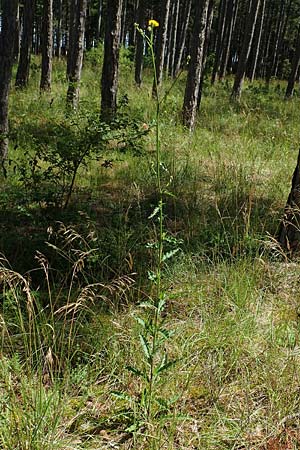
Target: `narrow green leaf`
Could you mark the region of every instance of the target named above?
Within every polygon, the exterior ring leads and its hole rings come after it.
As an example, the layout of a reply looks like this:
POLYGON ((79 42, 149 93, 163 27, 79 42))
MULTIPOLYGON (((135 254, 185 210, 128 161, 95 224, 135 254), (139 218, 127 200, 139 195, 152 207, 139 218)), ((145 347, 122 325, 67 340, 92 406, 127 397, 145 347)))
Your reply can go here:
POLYGON ((161 207, 159 206, 157 206, 150 215, 149 217, 148 215, 148 219, 151 219, 155 217, 160 211, 161 207))
POLYGON ((165 253, 162 258, 162 260, 163 262, 171 258, 177 253, 178 253, 179 249, 180 248, 177 248, 175 249, 165 253))
POLYGON ((177 363, 177 360, 173 360, 169 361, 162 365, 156 370, 156 374, 159 374, 165 371, 173 366, 177 363))
POLYGON ((166 300, 164 296, 163 298, 159 299, 158 305, 157 306, 158 312, 160 315, 163 310, 165 306, 166 302, 166 300))
POLYGON ((133 401, 134 399, 129 395, 123 392, 119 391, 111 391, 111 395, 112 395, 117 398, 123 400, 129 401, 133 401))
POLYGON ((136 315, 135 320, 144 328, 146 328, 146 324, 145 322, 141 317, 137 316, 136 315))
POLYGON ((139 377, 145 378, 144 377, 144 373, 140 370, 134 367, 130 366, 126 366, 125 368, 132 373, 139 377))
POLYGON ((145 355, 148 360, 152 359, 151 358, 150 354, 149 345, 146 339, 143 335, 139 334, 140 342, 145 355))

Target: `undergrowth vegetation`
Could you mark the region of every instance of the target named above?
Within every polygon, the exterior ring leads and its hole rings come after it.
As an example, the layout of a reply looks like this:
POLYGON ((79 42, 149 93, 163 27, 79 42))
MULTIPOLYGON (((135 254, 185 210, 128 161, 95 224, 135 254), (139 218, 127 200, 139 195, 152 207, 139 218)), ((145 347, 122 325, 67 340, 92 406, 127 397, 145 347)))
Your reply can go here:
MULTIPOLYGON (((180 124, 184 80, 179 78, 160 109, 160 171, 161 191, 157 190, 156 139, 156 105, 152 98, 151 64, 147 65, 144 84, 139 90, 134 84, 129 52, 121 54, 120 113, 110 125, 99 122, 99 75, 102 60, 100 48, 86 55, 79 114, 66 114, 65 96, 67 88, 64 62, 56 62, 52 94, 39 94, 37 69, 33 74, 29 89, 11 93, 10 150, 5 176, 1 174, 0 207, 1 290, 0 447, 8 450, 73 449, 241 449, 297 449, 300 444, 299 266, 297 260, 287 261, 274 239, 288 194, 299 143, 298 96, 284 102, 284 83, 271 83, 268 89, 259 81, 247 86, 240 104, 230 104, 231 79, 214 87, 205 84, 202 105, 195 134, 191 135, 180 124), (162 230, 166 258, 161 265, 161 297, 151 303, 157 292, 157 249, 162 230), (156 321, 159 352, 153 344, 153 316, 156 321), (160 231, 160 204, 164 228, 160 231), (152 316, 153 306, 160 314, 152 316), (149 388, 152 402, 149 414, 149 388)), ((163 89, 166 93, 173 82, 165 80, 163 89)))

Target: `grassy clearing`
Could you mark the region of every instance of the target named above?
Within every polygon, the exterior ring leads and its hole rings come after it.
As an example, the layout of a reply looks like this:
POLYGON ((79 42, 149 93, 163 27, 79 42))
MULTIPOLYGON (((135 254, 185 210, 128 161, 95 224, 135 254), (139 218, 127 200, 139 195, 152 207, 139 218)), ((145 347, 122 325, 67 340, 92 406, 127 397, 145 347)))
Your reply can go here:
MULTIPOLYGON (((177 240, 182 240, 181 251, 165 268, 163 280, 168 299, 163 325, 175 334, 166 343, 166 352, 178 363, 157 383, 155 395, 166 401, 164 408, 157 403, 153 422, 146 429, 137 427, 141 417, 141 383, 125 366, 141 367, 143 358, 139 344, 140 325, 134 318, 142 314, 140 305, 150 294, 147 273, 155 264, 151 250, 145 245, 155 239, 155 226, 148 218, 157 203, 153 165, 155 145, 152 124, 155 106, 151 101, 151 79, 147 75, 143 88, 137 91, 133 83, 130 63, 123 54, 119 96, 128 95, 128 105, 123 106, 124 118, 134 120, 138 130, 149 128, 150 132, 142 138, 143 153, 140 157, 122 150, 116 141, 109 138, 97 158, 80 168, 69 207, 63 211, 46 197, 56 183, 52 178, 39 195, 21 178, 14 162, 37 146, 52 145, 50 128, 65 121, 65 100, 66 86, 63 63, 55 66, 53 93, 39 97, 37 70, 27 91, 12 93, 10 165, 0 193, 0 247, 10 262, 3 260, 0 277, 2 287, 0 389, 0 447, 11 450, 70 449, 221 449, 298 449, 300 444, 299 389, 299 278, 297 261, 286 261, 279 257, 269 236, 275 233, 284 207, 297 154, 299 133, 298 98, 284 102, 282 85, 273 83, 268 92, 259 82, 246 87, 241 104, 232 106, 229 101, 231 80, 218 87, 206 86, 202 108, 195 134, 191 136, 179 125, 184 79, 180 79, 169 96, 162 114, 163 183, 174 195, 165 197, 166 230, 177 240)), ((81 127, 89 113, 97 113, 99 100, 99 54, 93 54, 86 64, 81 97, 83 115, 76 119, 81 127)))

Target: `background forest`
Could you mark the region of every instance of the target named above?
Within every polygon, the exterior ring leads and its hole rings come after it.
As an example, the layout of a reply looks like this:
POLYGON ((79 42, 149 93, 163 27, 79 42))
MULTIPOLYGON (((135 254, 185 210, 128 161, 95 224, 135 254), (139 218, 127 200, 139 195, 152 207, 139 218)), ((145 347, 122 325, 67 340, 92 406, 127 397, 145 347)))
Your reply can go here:
POLYGON ((300 0, 0 0, 0 448, 7 450, 99 449, 192 450, 288 450, 300 447, 300 400, 299 195, 300 183, 299 132, 300 0))

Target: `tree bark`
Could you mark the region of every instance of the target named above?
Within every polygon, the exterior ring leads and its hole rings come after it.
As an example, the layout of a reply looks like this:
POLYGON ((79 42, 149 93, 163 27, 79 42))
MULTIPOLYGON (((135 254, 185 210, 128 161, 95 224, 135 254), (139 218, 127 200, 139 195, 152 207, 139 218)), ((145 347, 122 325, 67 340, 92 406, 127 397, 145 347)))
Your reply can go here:
POLYGON ((247 66, 247 64, 250 52, 257 18, 260 4, 260 0, 253 0, 251 7, 251 9, 246 21, 245 32, 241 52, 239 57, 237 70, 233 87, 231 95, 231 99, 236 100, 240 99, 243 82, 247 66))
POLYGON ((292 2, 292 0, 289 0, 286 8, 285 9, 283 24, 281 28, 281 32, 279 40, 278 47, 276 62, 274 72, 275 76, 278 76, 278 73, 280 62, 282 63, 283 59, 282 55, 287 28, 288 23, 290 18, 290 13, 292 2))
POLYGON ((207 20, 209 0, 204 0, 201 2, 197 2, 195 10, 194 26, 193 29, 191 48, 191 56, 188 73, 183 106, 183 124, 188 127, 191 132, 194 129, 197 109, 198 97, 201 77, 203 69, 203 59, 205 40, 205 35, 207 24, 207 20))
POLYGON ((285 6, 285 0, 281 0, 281 3, 279 13, 277 18, 277 22, 276 27, 274 38, 274 45, 273 45, 271 54, 269 58, 268 64, 268 68, 266 76, 266 82, 268 86, 273 75, 276 62, 277 55, 280 37, 281 31, 281 29, 283 25, 283 18, 285 6))
POLYGON ((225 26, 224 47, 224 51, 222 52, 222 56, 220 64, 219 75, 219 80, 222 80, 226 75, 232 42, 232 38, 236 22, 238 10, 238 0, 229 0, 229 6, 227 10, 227 14, 225 26))
POLYGON ((121 35, 121 22, 122 0, 110 0, 107 6, 107 13, 106 28, 104 48, 104 57, 101 82, 101 115, 102 119, 108 121, 116 114, 117 108, 118 73, 119 65, 120 33, 121 35))
POLYGON ((212 86, 215 83, 221 62, 223 51, 224 53, 224 40, 225 26, 227 14, 227 9, 229 8, 229 4, 228 0, 221 0, 219 6, 219 12, 217 32, 216 51, 214 64, 212 73, 211 82, 212 86))
POLYGON ((18 62, 19 55, 20 51, 20 33, 21 29, 20 22, 20 6, 19 4, 17 9, 16 28, 15 32, 14 49, 14 62, 18 62))
MULTIPOLYGON (((157 44, 156 57, 155 63, 156 67, 156 78, 158 87, 161 85, 163 77, 164 61, 165 52, 167 40, 168 25, 168 21, 170 4, 170 0, 163 0, 162 7, 161 5, 161 10, 159 22, 159 28, 157 44)), ((155 98, 157 96, 156 87, 156 83, 154 79, 153 84, 152 94, 155 98)))
POLYGON ((175 1, 175 9, 174 14, 171 40, 170 44, 170 48, 169 73, 170 76, 175 77, 175 59, 176 45, 178 33, 178 29, 179 9, 179 1, 175 1))
POLYGON ((33 24, 34 0, 25 0, 24 4, 23 23, 23 29, 21 43, 20 55, 16 78, 15 86, 19 88, 23 88, 28 85, 30 68, 31 52, 32 40, 33 24))
POLYGON ((69 55, 72 55, 74 51, 75 36, 76 28, 76 16, 77 6, 78 0, 69 0, 69 22, 68 37, 67 66, 67 78, 68 80, 71 74, 71 69, 72 57, 69 57, 69 55))
MULTIPOLYGON (((144 41, 143 36, 139 33, 137 33, 136 37, 136 41, 135 64, 135 81, 139 87, 141 86, 142 80, 143 62, 144 56, 143 58, 144 48, 144 41)), ((146 2, 145 0, 140 0, 139 2, 137 14, 137 22, 140 28, 144 28, 146 24, 145 22, 146 2)))
POLYGON ((207 58, 210 41, 211 32, 214 12, 214 4, 215 0, 209 0, 207 19, 205 34, 204 49, 203 51, 202 70, 199 89, 197 105, 197 111, 199 111, 201 103, 203 90, 204 79, 206 62, 207 58))
POLYGON ((127 11, 127 1, 129 0, 123 0, 122 10, 121 17, 122 15, 121 22, 121 35, 120 40, 122 45, 125 46, 126 34, 127 29, 126 25, 127 11))
POLYGON ((51 91, 52 60, 53 46, 53 0, 43 0, 43 12, 42 35, 41 37, 42 41, 42 69, 40 87, 40 91, 51 91))
POLYGON ((99 43, 101 35, 101 31, 102 15, 103 4, 103 0, 98 0, 98 4, 97 21, 96 39, 97 44, 98 43, 99 43))
POLYGON ((260 52, 260 48, 262 33, 264 23, 265 11, 266 0, 261 0, 260 12, 256 26, 253 43, 252 54, 252 58, 251 65, 249 69, 249 78, 252 83, 255 77, 255 76, 258 58, 259 52, 260 52))
POLYGON ((60 59, 61 58, 62 38, 62 0, 57 0, 57 18, 56 37, 56 44, 55 53, 56 57, 60 59))
POLYGON ((184 6, 184 10, 182 12, 182 16, 180 32, 178 34, 176 46, 175 59, 175 69, 174 76, 175 78, 178 74, 180 70, 182 62, 183 55, 185 47, 188 27, 190 19, 191 8, 192 0, 185 0, 184 6))
POLYGON ((172 33, 173 29, 173 21, 175 10, 175 1, 177 0, 170 0, 169 10, 168 17, 167 33, 167 37, 164 55, 164 70, 168 75, 169 71, 170 60, 171 50, 172 33))
POLYGON ((1 32, 0 37, 0 162, 3 163, 7 156, 8 148, 8 111, 9 91, 12 72, 14 43, 16 28, 16 18, 17 14, 18 0, 2 0, 1 32))
POLYGON ((292 97, 293 95, 295 82, 296 82, 298 72, 300 64, 300 30, 299 28, 298 32, 296 48, 292 62, 291 72, 289 78, 286 90, 285 97, 287 99, 292 97))
POLYGON ((283 218, 280 225, 277 237, 277 239, 281 246, 284 250, 291 254, 296 250, 299 250, 300 240, 300 152, 299 150, 297 164, 293 174, 291 190, 285 207, 284 217, 283 218))
POLYGON ((73 108, 73 109, 77 109, 79 98, 79 88, 81 77, 84 47, 84 38, 86 17, 87 7, 87 0, 77 0, 76 9, 76 18, 74 34, 74 39, 72 52, 68 56, 71 60, 69 64, 70 71, 69 76, 69 85, 67 93, 67 104, 73 108))

